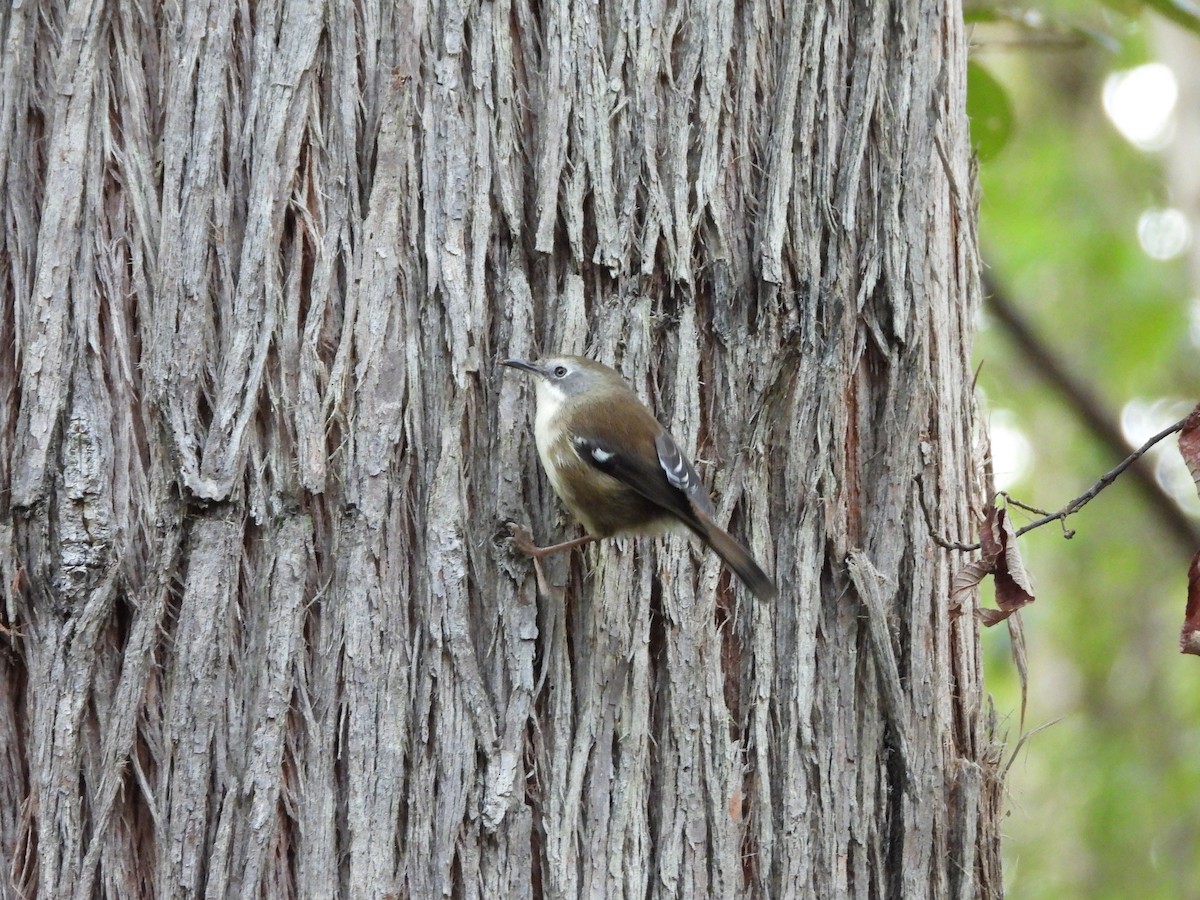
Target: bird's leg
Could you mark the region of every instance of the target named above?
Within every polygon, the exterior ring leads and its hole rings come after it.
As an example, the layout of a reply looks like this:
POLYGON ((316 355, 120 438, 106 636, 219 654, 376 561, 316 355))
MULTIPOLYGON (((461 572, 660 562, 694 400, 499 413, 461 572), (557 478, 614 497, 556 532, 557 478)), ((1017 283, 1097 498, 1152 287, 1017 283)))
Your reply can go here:
POLYGON ((545 547, 539 547, 534 543, 531 535, 524 529, 514 523, 509 523, 508 527, 511 534, 511 540, 514 546, 523 553, 537 560, 558 552, 565 551, 599 540, 596 536, 588 535, 545 547))
POLYGON ((516 549, 532 558, 539 592, 544 597, 562 596, 562 587, 552 591, 544 573, 541 561, 544 557, 558 552, 568 550, 600 539, 590 535, 545 547, 538 547, 534 542, 529 532, 514 523, 508 523, 512 543, 516 549))

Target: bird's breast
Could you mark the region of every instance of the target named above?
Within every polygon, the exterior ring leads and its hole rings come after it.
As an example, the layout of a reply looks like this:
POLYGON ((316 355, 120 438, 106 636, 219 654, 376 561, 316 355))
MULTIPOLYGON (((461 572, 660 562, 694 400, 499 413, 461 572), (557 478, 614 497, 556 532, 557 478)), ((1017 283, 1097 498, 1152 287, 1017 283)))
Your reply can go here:
POLYGON ((619 480, 603 472, 581 457, 575 446, 574 435, 566 422, 553 422, 537 438, 539 455, 552 487, 569 511, 593 536, 602 537, 625 531, 657 531, 666 520, 662 509, 619 480))
POLYGON ((536 433, 536 441, 540 458, 555 493, 566 504, 573 514, 579 516, 577 492, 581 479, 588 479, 587 465, 578 455, 573 447, 568 433, 564 431, 554 432, 548 429, 543 433, 536 433))

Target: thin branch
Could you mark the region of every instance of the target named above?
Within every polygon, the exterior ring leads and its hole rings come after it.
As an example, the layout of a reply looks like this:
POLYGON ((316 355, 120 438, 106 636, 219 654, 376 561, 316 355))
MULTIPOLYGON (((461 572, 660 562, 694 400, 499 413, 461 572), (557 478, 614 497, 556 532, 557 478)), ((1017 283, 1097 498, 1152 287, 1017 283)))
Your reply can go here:
POLYGON ((1007 777, 1010 770, 1020 753, 1028 741, 1041 732, 1063 721, 1064 717, 1058 717, 1039 726, 1028 732, 1022 732, 1007 762, 1002 766, 1000 775, 1002 779, 1007 777))
MULTIPOLYGON (((982 274, 987 307, 994 319, 1004 327, 1014 343, 1041 377, 1055 389, 1083 423, 1101 443, 1108 447, 1114 458, 1120 458, 1128 449, 1119 424, 1095 394, 1088 383, 1064 366, 1059 356, 1037 333, 990 271, 985 269, 982 274)), ((1130 476, 1151 510, 1189 558, 1200 541, 1200 528, 1163 489, 1148 469, 1139 466, 1132 469, 1130 476)))
MULTIPOLYGON (((1087 491, 1074 499, 1057 511, 1048 513, 1017 530, 1014 536, 1019 537, 1037 528, 1054 521, 1062 521, 1064 525, 1064 537, 1071 538, 1075 532, 1065 529, 1065 519, 1079 510, 1115 481, 1127 468, 1159 442, 1182 429, 1188 419, 1184 418, 1156 434, 1104 475, 1087 491)), ((939 547, 965 552, 981 549, 981 543, 966 544, 948 541, 933 532, 924 493, 923 479, 917 475, 919 501, 930 529, 930 537, 939 547)), ((1004 492, 999 492, 1007 501, 1021 508, 1037 512, 1042 512, 1012 499, 1004 492)))
POLYGON ((1045 516, 1051 515, 1050 511, 1035 507, 1025 503, 1012 496, 1006 491, 999 491, 998 495, 1004 498, 1007 505, 1013 506, 1025 511, 1036 515, 1045 516))
POLYGON ((1168 427, 1149 439, 1145 443, 1099 479, 1088 491, 1073 500, 1059 511, 1048 514, 1015 531, 1018 537, 1049 522, 1059 520, 1065 521, 1066 517, 1076 512, 1093 499, 1103 490, 1110 485, 1134 462, 1161 440, 1181 430, 1187 420, 1186 417, 1168 427))
POLYGON ((919 504, 923 513, 929 536, 942 549, 964 552, 980 549, 980 544, 967 545, 963 543, 950 541, 942 537, 934 530, 925 492, 923 476, 919 474, 915 476, 918 487, 918 496, 919 504))

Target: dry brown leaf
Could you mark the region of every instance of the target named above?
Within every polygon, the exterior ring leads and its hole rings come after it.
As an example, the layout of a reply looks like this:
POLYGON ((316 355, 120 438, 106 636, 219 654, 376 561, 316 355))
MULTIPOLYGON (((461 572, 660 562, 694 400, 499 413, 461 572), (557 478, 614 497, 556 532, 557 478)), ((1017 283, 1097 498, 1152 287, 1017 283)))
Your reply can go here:
MULTIPOLYGON (((1187 654, 1200 655, 1200 550, 1192 559, 1188 575, 1188 591, 1184 622, 1181 631, 1181 652, 1187 654)), ((1186 419, 1179 435, 1178 442, 1179 450, 1200 492, 1200 403, 1186 419)))
MULTIPOLYGON (((986 509, 980 539, 982 554, 980 559, 969 564, 959 571, 952 584, 952 597, 977 585, 990 573, 995 579, 997 609, 979 608, 976 614, 987 628, 1005 620, 1015 612, 1035 599, 1032 581, 1021 559, 1015 533, 1006 510, 989 505, 986 509)), ((957 612, 960 606, 953 604, 952 612, 957 612)))
POLYGON ((1188 575, 1188 594, 1185 615, 1185 619, 1181 632, 1180 644, 1182 653, 1196 655, 1200 655, 1200 550, 1193 556, 1188 575))
POLYGON ((969 563, 956 574, 951 587, 952 596, 955 596, 980 584, 982 580, 991 570, 989 564, 981 560, 969 563))
POLYGON ((1200 403, 1187 418, 1179 434, 1178 442, 1179 450, 1200 492, 1200 403))

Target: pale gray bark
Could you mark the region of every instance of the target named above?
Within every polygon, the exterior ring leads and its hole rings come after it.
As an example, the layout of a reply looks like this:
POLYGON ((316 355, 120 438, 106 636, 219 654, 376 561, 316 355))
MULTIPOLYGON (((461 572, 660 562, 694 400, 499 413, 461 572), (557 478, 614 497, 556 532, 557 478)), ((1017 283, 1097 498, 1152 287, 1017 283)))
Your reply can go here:
POLYGON ((953 559, 930 542, 914 478, 923 475, 936 531, 967 537, 977 496, 969 343, 978 295, 974 205, 964 104, 965 42, 957 3, 540 3, 119 3, 45 1, 0 9, 0 514, 0 849, 4 893, 29 897, 968 897, 999 894, 999 779, 986 723, 974 617, 948 615, 953 559), (538 598, 530 566, 502 540, 504 521, 528 522, 542 541, 568 532, 535 460, 529 386, 494 369, 496 355, 586 351, 628 374, 714 487, 719 520, 745 538, 782 587, 778 604, 756 603, 706 554, 679 538, 610 541, 547 566, 555 596, 538 598))

